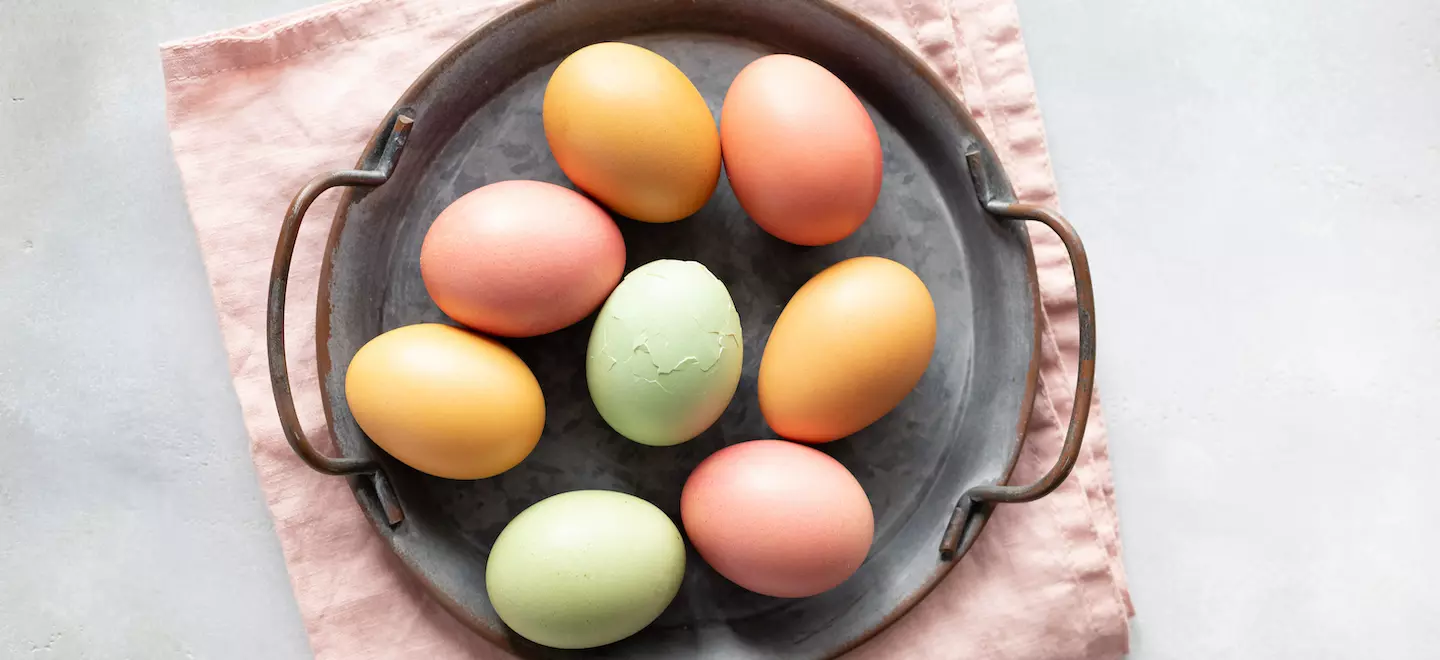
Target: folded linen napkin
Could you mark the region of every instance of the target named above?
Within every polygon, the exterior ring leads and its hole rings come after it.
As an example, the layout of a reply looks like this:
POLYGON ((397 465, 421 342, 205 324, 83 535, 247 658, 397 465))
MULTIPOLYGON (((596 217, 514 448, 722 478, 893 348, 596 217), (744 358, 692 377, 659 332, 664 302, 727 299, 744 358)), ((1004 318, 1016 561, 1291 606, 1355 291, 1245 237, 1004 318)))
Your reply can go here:
MULTIPOLYGON (((268 381, 264 336, 267 275, 280 221, 290 197, 315 173, 352 166, 377 122, 405 87, 448 46, 511 5, 511 0, 343 0, 286 16, 162 46, 170 135, 211 284, 262 489, 270 506, 313 650, 318 658, 500 658, 506 656, 448 616, 414 581, 364 520, 343 480, 315 474, 293 455, 282 436, 268 381)), ((1081 460, 1062 488, 1035 504, 1000 506, 978 543, 937 590, 900 621, 850 655, 856 658, 980 658, 1004 660, 1115 657, 1127 651, 1130 607, 1123 571, 1103 420, 1096 399, 1081 460)), ((843 0, 926 58, 965 102, 997 148, 1022 200, 1055 205, 1055 188, 1013 0, 843 0)), ((1012 484, 1034 479, 1053 463, 1070 410, 1077 342, 1074 290, 1067 257, 1056 239, 1038 226, 1032 230, 1044 301, 1042 378, 1030 429, 1012 484)), ((287 324, 293 384, 307 435, 326 437, 314 356, 314 313, 319 264, 335 200, 328 195, 309 214, 296 250, 287 324)))

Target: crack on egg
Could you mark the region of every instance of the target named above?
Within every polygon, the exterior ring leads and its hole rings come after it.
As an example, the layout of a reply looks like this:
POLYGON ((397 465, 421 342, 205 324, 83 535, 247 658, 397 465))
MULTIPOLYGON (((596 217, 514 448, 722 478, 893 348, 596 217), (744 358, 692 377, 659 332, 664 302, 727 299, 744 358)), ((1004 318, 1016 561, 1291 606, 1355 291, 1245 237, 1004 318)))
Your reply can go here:
POLYGON ((600 347, 600 353, 610 360, 607 371, 614 369, 620 362, 613 357, 609 352, 609 346, 608 329, 602 327, 601 330, 602 333, 600 347))
MULTIPOLYGON (((693 297, 671 298, 661 305, 616 312, 622 305, 604 312, 607 321, 618 323, 613 334, 610 327, 599 328, 597 355, 604 355, 608 360, 605 371, 609 372, 622 365, 629 374, 634 387, 647 383, 670 395, 678 396, 691 390, 692 381, 713 373, 722 365, 727 364, 727 350, 742 350, 734 304, 725 291, 725 303, 717 308, 705 300, 698 300, 693 297), (694 325, 686 328, 680 320, 688 317, 694 325)), ((667 281, 667 284, 652 283, 645 286, 668 290, 669 281, 685 281, 687 277, 670 277, 675 274, 642 269, 629 273, 626 278, 667 281)), ((723 291, 723 285, 711 275, 712 284, 723 291)), ((685 264, 696 269, 704 269, 698 264, 685 264)))
POLYGON ((660 389, 668 394, 672 392, 662 383, 659 380, 646 378, 637 374, 632 373, 632 377, 639 382, 645 382, 660 388, 660 389))
MULTIPOLYGON (((700 360, 694 356, 685 356, 679 360, 676 364, 668 369, 658 368, 658 372, 662 375, 673 373, 683 368, 688 364, 699 364, 700 360)), ((702 367, 702 371, 708 371, 708 368, 702 367)))

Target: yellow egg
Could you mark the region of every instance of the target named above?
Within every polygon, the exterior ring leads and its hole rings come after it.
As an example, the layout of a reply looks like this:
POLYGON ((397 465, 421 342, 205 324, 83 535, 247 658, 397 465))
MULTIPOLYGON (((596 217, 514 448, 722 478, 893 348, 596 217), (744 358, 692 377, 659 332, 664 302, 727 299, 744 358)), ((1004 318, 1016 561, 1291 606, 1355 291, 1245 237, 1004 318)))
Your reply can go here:
POLYGON ((684 73, 663 57, 642 47, 621 43, 599 43, 581 49, 563 60, 548 82, 543 101, 543 121, 547 140, 559 166, 575 185, 617 213, 641 221, 659 223, 675 221, 694 213, 706 203, 716 187, 721 167, 720 142, 714 118, 701 95, 684 73))
POLYGON ((544 401, 537 379, 520 358, 498 341, 442 324, 421 324, 401 327, 379 335, 364 345, 351 361, 346 373, 345 394, 352 416, 373 442, 400 461, 427 474, 452 479, 475 479, 493 476, 516 466, 533 450, 541 435, 545 419, 544 401))
POLYGON ((933 301, 923 281, 904 265, 879 257, 857 257, 835 264, 813 277, 793 295, 776 322, 763 353, 758 376, 758 397, 763 416, 776 433, 788 439, 814 443, 829 442, 854 433, 876 421, 898 405, 919 382, 931 359, 936 342, 937 318, 933 301))

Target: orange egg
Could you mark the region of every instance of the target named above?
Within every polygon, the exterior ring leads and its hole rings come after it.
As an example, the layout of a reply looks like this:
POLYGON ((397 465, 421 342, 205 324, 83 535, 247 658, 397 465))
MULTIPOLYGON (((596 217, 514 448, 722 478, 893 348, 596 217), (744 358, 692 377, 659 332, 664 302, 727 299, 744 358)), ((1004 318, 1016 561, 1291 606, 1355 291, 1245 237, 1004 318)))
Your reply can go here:
POLYGON ((580 49, 561 62, 546 85, 542 111, 545 134, 555 159, 568 178, 607 207, 632 219, 655 223, 675 221, 695 213, 708 201, 717 184, 721 166, 720 147, 715 121, 701 94, 679 68, 655 52, 625 43, 599 43, 580 49))
POLYGON ((499 474, 519 464, 536 446, 545 424, 544 398, 534 374, 516 354, 495 340, 442 324, 420 324, 400 327, 375 337, 358 351, 348 366, 344 385, 347 404, 358 426, 382 449, 410 467, 435 476, 454 479, 479 479, 499 474))
POLYGON ((912 271, 897 262, 877 257, 859 257, 840 262, 817 274, 797 291, 777 319, 763 353, 758 378, 758 396, 762 413, 770 427, 783 438, 815 443, 834 441, 863 429, 895 408, 919 382, 933 354, 937 332, 935 306, 926 286, 912 271))
POLYGON ((490 184, 462 196, 443 211, 428 230, 421 248, 420 269, 427 291, 438 307, 453 319, 482 332, 509 337, 526 337, 552 332, 578 322, 599 307, 618 284, 624 269, 625 246, 618 228, 606 212, 577 192, 547 182, 516 180, 490 184))
POLYGON ((742 207, 765 231, 783 240, 800 245, 823 245, 836 242, 855 232, 870 214, 879 196, 883 171, 882 151, 877 131, 863 104, 841 80, 815 62, 789 55, 772 55, 758 59, 740 72, 727 91, 721 115, 721 147, 727 176, 742 207))
POLYGON ((873 512, 862 486, 842 464, 816 449, 779 440, 759 440, 732 445, 711 455, 693 470, 681 494, 681 516, 688 537, 702 558, 724 577, 747 589, 765 595, 790 598, 811 596, 832 589, 846 580, 863 564, 873 540, 874 526, 873 512))

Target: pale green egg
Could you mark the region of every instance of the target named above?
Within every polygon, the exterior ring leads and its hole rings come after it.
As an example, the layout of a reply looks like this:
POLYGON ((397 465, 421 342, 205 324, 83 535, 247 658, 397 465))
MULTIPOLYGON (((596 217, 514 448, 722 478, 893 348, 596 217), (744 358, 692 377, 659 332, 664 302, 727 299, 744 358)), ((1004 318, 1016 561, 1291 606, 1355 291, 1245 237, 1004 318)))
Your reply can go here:
POLYGON ((685 547, 677 527, 660 509, 640 498, 614 491, 586 490, 558 494, 532 505, 513 519, 496 540, 487 563, 486 588, 495 612, 514 632, 538 644, 563 649, 585 649, 612 643, 633 635, 657 618, 677 594, 685 572, 685 547))
POLYGON ((659 259, 628 273, 601 308, 588 344, 586 370, 589 391, 600 414, 613 429, 633 441, 652 446, 668 446, 688 441, 707 429, 721 416, 733 397, 739 381, 743 349, 740 320, 726 286, 698 262, 659 259))

